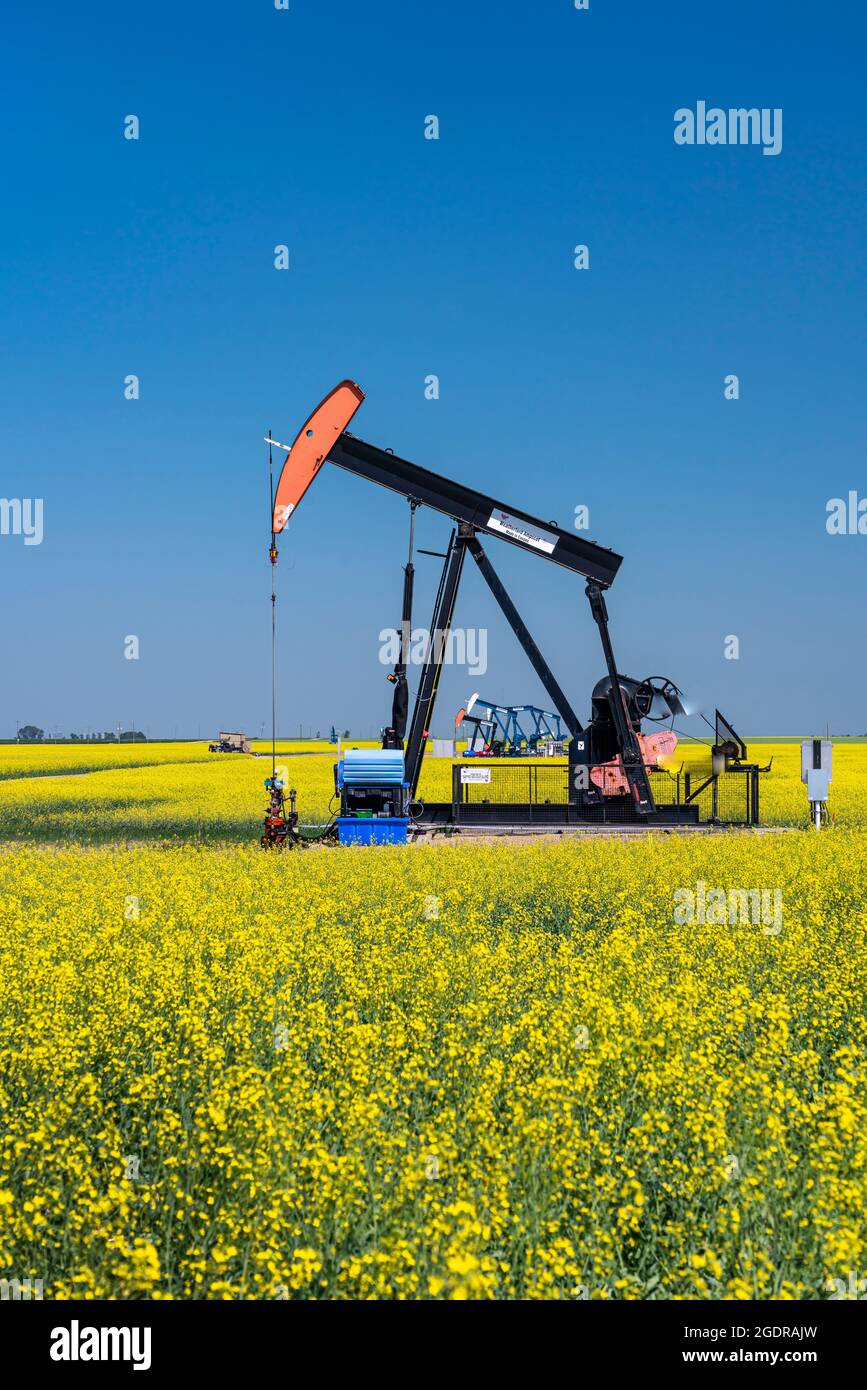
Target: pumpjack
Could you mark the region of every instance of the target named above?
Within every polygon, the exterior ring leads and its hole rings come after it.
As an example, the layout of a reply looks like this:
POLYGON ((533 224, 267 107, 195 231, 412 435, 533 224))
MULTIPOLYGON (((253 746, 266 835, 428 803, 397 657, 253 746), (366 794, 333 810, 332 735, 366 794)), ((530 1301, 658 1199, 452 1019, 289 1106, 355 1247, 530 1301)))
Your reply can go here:
MULTIPOLYGON (((568 732, 568 787, 557 812, 563 820, 581 822, 616 819, 644 824, 698 824, 700 804, 679 796, 658 804, 650 781, 661 760, 672 752, 678 736, 669 730, 642 733, 643 720, 653 723, 685 713, 679 688, 666 677, 635 679, 620 672, 615 658, 605 595, 620 569, 622 555, 423 467, 355 436, 347 428, 364 399, 364 391, 351 380, 343 380, 312 412, 288 452, 273 501, 272 535, 281 533, 325 462, 406 498, 410 511, 408 559, 405 563, 399 652, 389 678, 394 688, 390 721, 383 734, 381 751, 350 752, 335 766, 335 789, 341 801, 337 835, 342 842, 402 841, 411 819, 419 824, 440 824, 461 818, 456 793, 451 805, 421 806, 416 797, 465 558, 473 559, 568 732), (606 673, 592 690, 592 719, 583 725, 536 643, 481 543, 481 536, 498 539, 580 577, 601 644, 606 673), (415 513, 423 505, 448 517, 454 525, 445 552, 438 552, 444 561, 413 707, 410 715, 407 669, 415 574, 413 556, 415 513)), ((474 807, 473 824, 484 824, 487 805, 492 823, 503 823, 503 807, 481 800, 474 807)), ((534 818, 533 807, 515 804, 508 807, 513 819, 534 818)))
POLYGON ((476 692, 458 712, 455 718, 455 731, 456 737, 464 725, 471 731, 466 750, 466 756, 512 756, 531 755, 547 745, 558 745, 562 754, 562 730, 560 716, 532 705, 508 706, 487 701, 476 692))

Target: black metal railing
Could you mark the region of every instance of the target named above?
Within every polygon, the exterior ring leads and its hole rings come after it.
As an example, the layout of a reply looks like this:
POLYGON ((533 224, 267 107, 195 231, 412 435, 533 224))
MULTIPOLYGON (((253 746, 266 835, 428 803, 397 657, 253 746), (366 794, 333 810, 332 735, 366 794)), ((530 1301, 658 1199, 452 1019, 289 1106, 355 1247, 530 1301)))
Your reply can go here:
POLYGON ((506 763, 482 760, 478 763, 453 765, 453 802, 460 804, 497 804, 564 805, 569 801, 568 764, 564 761, 537 763, 523 763, 513 759, 506 763))
MULTIPOLYGON (((540 821, 588 820, 614 824, 634 821, 638 817, 621 773, 610 765, 587 769, 580 767, 573 770, 582 781, 570 792, 567 761, 523 762, 512 759, 500 761, 481 760, 454 764, 452 771, 452 818, 455 822, 488 819, 494 824, 521 820, 540 821)), ((715 776, 694 770, 672 772, 655 766, 647 769, 656 808, 687 823, 757 824, 759 811, 758 772, 755 768, 733 769, 715 776)))
POLYGON ((759 819, 759 771, 755 766, 737 769, 730 769, 715 776, 707 772, 686 771, 683 776, 685 802, 698 808, 700 821, 723 824, 757 824, 759 819))

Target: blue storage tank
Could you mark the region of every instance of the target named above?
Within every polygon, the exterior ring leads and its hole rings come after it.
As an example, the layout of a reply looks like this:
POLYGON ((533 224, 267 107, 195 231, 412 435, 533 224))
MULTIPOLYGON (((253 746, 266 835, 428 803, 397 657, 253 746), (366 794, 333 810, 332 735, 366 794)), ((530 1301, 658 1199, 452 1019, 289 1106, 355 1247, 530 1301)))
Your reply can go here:
POLYGON ((385 817, 376 816, 367 818, 359 817, 339 817, 337 821, 339 843, 345 845, 397 844, 406 845, 407 829, 409 821, 408 817, 385 817))
POLYGON ((340 786, 366 786, 403 785, 405 775, 403 751, 399 750, 365 749, 350 749, 344 755, 339 765, 338 781, 340 786))

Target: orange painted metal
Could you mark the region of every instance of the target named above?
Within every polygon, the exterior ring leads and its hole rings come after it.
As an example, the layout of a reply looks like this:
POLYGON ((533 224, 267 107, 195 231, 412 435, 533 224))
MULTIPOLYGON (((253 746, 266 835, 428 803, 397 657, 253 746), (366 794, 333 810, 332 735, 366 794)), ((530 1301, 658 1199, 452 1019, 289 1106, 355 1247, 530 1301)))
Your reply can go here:
MULTIPOLYGON (((677 734, 670 730, 665 730, 649 735, 637 735, 645 767, 653 767, 661 764, 664 759, 671 756, 678 742, 677 734)), ((619 756, 611 762, 593 767, 590 773, 590 781, 602 791, 605 796, 628 794, 629 785, 619 756)))
POLYGON ((335 387, 315 409, 295 439, 282 470, 275 495, 272 528, 276 534, 282 531, 334 445, 363 401, 365 392, 355 383, 345 379, 335 387))

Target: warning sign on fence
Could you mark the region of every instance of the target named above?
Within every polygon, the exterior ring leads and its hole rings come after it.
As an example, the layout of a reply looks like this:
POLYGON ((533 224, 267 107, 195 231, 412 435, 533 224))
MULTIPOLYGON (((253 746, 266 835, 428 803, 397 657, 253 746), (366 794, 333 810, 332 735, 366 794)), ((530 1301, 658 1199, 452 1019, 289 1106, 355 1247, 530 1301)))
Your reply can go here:
POLYGON ((461 767, 461 783, 491 783, 491 768, 467 767, 461 767))

